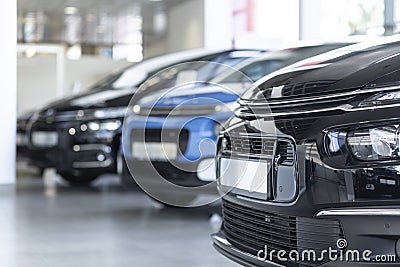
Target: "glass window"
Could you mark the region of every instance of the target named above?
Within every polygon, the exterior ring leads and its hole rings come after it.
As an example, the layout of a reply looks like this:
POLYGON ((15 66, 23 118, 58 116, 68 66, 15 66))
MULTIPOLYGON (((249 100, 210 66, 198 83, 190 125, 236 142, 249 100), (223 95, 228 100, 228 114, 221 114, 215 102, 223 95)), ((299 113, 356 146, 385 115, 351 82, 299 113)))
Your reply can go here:
POLYGON ((236 71, 227 77, 223 80, 218 82, 225 83, 239 83, 247 80, 244 74, 253 82, 258 80, 272 72, 282 67, 283 67, 284 62, 280 60, 267 60, 263 61, 258 61, 250 64, 244 67, 238 71, 236 71))

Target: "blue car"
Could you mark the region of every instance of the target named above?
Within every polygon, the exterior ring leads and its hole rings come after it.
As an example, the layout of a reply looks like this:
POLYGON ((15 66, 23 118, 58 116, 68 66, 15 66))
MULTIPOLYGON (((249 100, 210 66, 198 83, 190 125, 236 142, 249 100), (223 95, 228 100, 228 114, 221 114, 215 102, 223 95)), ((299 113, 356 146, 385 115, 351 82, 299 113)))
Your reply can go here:
MULTIPOLYGON (((266 53, 240 63, 231 68, 226 67, 220 74, 206 81, 199 79, 203 68, 208 70, 213 69, 215 63, 194 63, 183 67, 179 66, 174 70, 168 69, 158 74, 146 84, 131 103, 130 112, 125 119, 122 142, 123 152, 128 167, 123 174, 124 181, 132 181, 131 175, 148 194, 152 191, 163 192, 171 183, 179 186, 199 188, 215 181, 215 158, 217 137, 225 121, 231 117, 235 108, 236 99, 255 81, 269 73, 290 64, 310 56, 324 52, 346 45, 341 43, 296 48, 266 53), (182 76, 191 76, 196 82, 178 83, 178 77, 169 82, 161 79, 169 72, 176 73, 187 73, 182 76)), ((204 193, 217 194, 216 188, 204 187, 204 193)), ((194 198, 188 197, 185 201, 190 202, 194 198)), ((174 200, 169 200, 167 204, 173 204, 174 200)), ((178 199, 182 204, 182 196, 178 199)))

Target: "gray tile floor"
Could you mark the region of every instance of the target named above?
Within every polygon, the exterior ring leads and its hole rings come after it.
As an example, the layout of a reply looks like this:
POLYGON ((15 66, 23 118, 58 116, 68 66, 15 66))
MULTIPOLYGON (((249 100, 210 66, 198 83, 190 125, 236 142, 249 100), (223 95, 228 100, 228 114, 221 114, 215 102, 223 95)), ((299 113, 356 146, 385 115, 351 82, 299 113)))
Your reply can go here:
POLYGON ((218 266, 237 266, 217 253, 212 247, 209 235, 216 226, 209 222, 210 215, 219 211, 218 205, 193 209, 177 209, 171 208, 157 209, 145 195, 138 191, 129 191, 120 186, 115 177, 106 177, 96 186, 88 188, 73 188, 58 182, 53 185, 44 186, 43 179, 36 177, 20 177, 16 186, 0 186, 0 267, 61 267, 65 266, 94 267, 111 266, 115 267, 138 266, 196 266, 201 267, 218 266))

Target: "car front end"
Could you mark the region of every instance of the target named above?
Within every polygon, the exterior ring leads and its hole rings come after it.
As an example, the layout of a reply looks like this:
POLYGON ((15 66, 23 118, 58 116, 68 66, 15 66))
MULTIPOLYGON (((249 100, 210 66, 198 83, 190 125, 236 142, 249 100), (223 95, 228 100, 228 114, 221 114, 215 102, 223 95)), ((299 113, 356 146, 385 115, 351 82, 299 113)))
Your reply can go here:
MULTIPOLYGON (((124 123, 123 138, 123 152, 129 168, 123 175, 125 181, 130 182, 132 178, 149 183, 152 188, 158 188, 160 192, 164 190, 158 176, 176 185, 187 187, 200 187, 215 181, 215 165, 216 141, 223 124, 229 119, 233 111, 233 105, 239 96, 228 90, 208 85, 201 85, 197 87, 188 86, 182 89, 191 92, 183 94, 182 91, 176 96, 176 91, 164 95, 158 92, 150 98, 145 98, 134 105, 132 114, 127 117, 124 123)), ((216 194, 215 187, 211 193, 216 194)))
POLYGON ((400 63, 398 39, 387 41, 358 45, 323 55, 327 59, 314 58, 273 74, 259 82, 241 98, 235 117, 230 120, 218 141, 217 164, 217 175, 220 190, 223 194, 223 225, 218 233, 213 235, 214 246, 222 254, 245 266, 398 266, 400 259, 400 191, 399 116, 400 63))
POLYGON ((75 180, 70 177, 76 177, 76 182, 79 182, 80 176, 82 180, 91 180, 103 173, 115 173, 117 164, 120 141, 122 121, 126 111, 126 107, 111 108, 90 110, 78 110, 53 112, 49 109, 42 113, 37 115, 35 119, 31 121, 29 129, 29 157, 32 165, 39 166, 43 168, 54 168, 63 176, 68 180, 75 180))

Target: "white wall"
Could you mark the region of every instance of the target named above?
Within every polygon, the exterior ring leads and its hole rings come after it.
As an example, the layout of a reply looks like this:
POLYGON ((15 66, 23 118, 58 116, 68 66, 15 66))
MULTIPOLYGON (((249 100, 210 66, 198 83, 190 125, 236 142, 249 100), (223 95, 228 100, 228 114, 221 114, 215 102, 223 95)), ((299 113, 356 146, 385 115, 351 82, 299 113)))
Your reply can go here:
POLYGON ((0 158, 0 184, 11 184, 15 182, 15 153, 16 117, 16 61, 17 19, 16 0, 8 0, 3 2, 0 11, 1 38, 2 44, 0 51, 1 65, 0 69, 1 73, 2 94, 0 98, 0 109, 2 129, 0 132, 0 145, 1 149, 0 158))
MULTIPOLYGON (((38 108, 51 101, 57 98, 56 82, 56 59, 55 55, 37 55, 32 58, 18 57, 18 95, 17 100, 18 106, 17 110, 19 115, 27 111, 38 108)), ((83 57, 79 60, 65 60, 64 90, 64 94, 71 94, 75 84, 83 90, 111 72, 129 65, 127 61, 114 61, 110 59, 94 57, 83 57)))
POLYGON ((204 0, 187 0, 168 11, 168 17, 167 47, 167 51, 172 52, 188 49, 204 47, 204 0))

